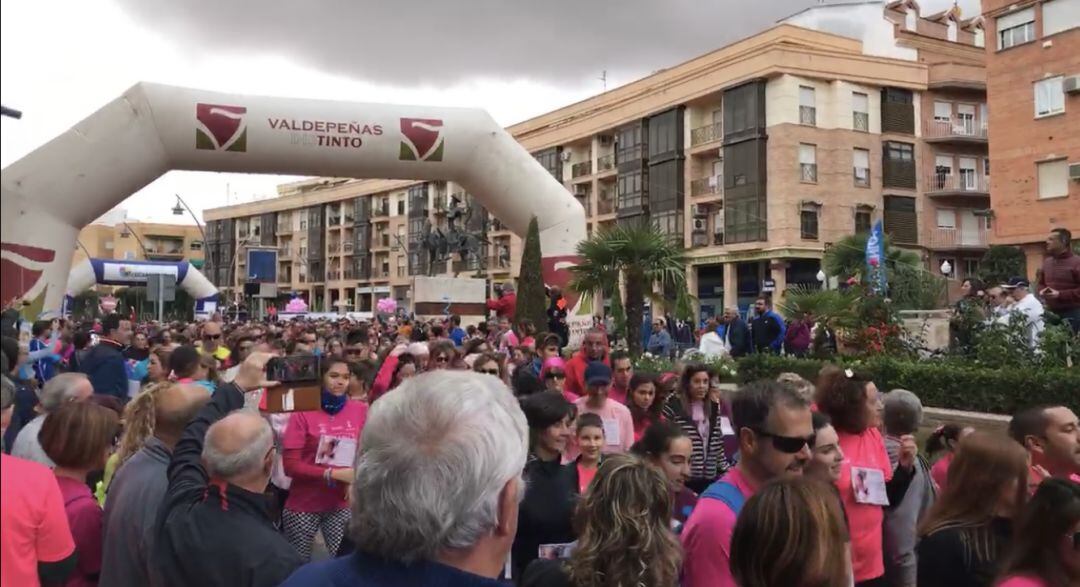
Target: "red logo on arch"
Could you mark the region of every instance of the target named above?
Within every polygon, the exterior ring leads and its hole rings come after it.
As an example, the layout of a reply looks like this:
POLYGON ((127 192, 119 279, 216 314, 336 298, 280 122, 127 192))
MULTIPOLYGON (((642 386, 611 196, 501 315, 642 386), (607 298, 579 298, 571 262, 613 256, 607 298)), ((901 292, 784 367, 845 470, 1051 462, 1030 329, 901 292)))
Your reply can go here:
POLYGON ((246 152, 246 137, 247 133, 246 116, 246 107, 214 104, 197 103, 196 108, 196 148, 202 150, 219 150, 235 152, 246 152))
POLYGON ((442 134, 443 126, 443 121, 439 119, 400 118, 400 126, 402 137, 399 159, 409 161, 442 161, 444 145, 442 134))

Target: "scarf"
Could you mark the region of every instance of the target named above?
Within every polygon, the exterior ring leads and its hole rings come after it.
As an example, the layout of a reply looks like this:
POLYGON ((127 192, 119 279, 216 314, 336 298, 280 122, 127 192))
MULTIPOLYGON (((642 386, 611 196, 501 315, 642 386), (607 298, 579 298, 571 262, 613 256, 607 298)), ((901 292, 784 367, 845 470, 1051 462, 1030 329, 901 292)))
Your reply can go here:
POLYGON ((345 406, 348 398, 346 393, 339 396, 334 395, 325 389, 321 389, 321 406, 323 411, 332 416, 338 414, 345 406))

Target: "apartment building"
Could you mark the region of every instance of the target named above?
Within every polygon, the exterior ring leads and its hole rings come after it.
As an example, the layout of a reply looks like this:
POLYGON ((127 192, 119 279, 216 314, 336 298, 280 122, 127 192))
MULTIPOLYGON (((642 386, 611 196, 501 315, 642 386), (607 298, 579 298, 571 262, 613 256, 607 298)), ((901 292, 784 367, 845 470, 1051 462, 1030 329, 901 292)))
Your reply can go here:
POLYGON ((1019 245, 1026 252, 1028 275, 1033 278, 1045 253, 1043 242, 1051 228, 1066 227, 1076 235, 1080 234, 1080 0, 983 0, 982 5, 987 32, 986 59, 989 97, 992 105, 989 121, 991 137, 990 152, 995 171, 991 185, 991 199, 994 221, 993 242, 1000 244, 1019 245))
MULTIPOLYGON (((614 223, 646 219, 688 248, 690 287, 707 315, 726 305, 747 305, 766 288, 779 294, 794 284, 816 285, 823 252, 846 235, 867 230, 880 218, 896 244, 920 249, 928 264, 949 257, 963 271, 962 255, 977 258, 986 244, 986 145, 981 21, 959 19, 956 13, 919 17, 908 27, 908 3, 860 2, 841 6, 817 6, 759 34, 626 85, 510 127, 509 131, 578 199, 586 210, 590 232, 614 223), (836 35, 821 24, 837 20, 825 12, 838 9, 872 25, 854 35, 849 28, 836 35)), ((260 244, 281 250, 278 285, 305 294, 314 308, 370 309, 380 296, 407 301, 409 278, 432 269, 420 243, 426 225, 444 226, 448 201, 472 201, 453 183, 330 179, 283 186, 278 198, 206 211, 211 256, 231 257, 258 224, 260 244), (282 217, 292 233, 281 233, 282 217)), ((456 259, 434 269, 437 274, 482 275, 496 281, 515 276, 522 243, 479 208, 467 221, 490 242, 478 259, 456 259)), ((234 286, 216 261, 215 284, 234 286)))
POLYGON ((203 239, 198 227, 193 225, 186 225, 129 221, 121 221, 116 223, 96 223, 88 225, 80 231, 73 261, 73 265, 81 262, 88 257, 103 259, 141 261, 188 261, 197 267, 203 267, 203 239))

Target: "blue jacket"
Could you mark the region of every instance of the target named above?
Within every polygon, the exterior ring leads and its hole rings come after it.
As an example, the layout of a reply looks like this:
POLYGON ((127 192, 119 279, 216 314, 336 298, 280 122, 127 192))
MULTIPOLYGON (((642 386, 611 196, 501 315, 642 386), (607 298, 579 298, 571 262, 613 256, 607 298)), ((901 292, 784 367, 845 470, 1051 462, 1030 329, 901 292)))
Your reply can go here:
POLYGON ((56 371, 56 366, 60 361, 60 356, 51 351, 56 341, 55 338, 48 341, 43 341, 37 338, 32 338, 29 343, 29 350, 31 354, 40 351, 49 351, 39 358, 33 361, 33 371, 38 380, 42 385, 54 376, 56 371))
POLYGON ((504 587, 508 584, 431 561, 419 561, 410 565, 384 560, 359 552, 349 556, 305 565, 292 574, 280 587, 504 587))
POLYGON ((112 395, 123 402, 128 398, 128 371, 127 362, 123 355, 119 344, 103 337, 99 343, 89 350, 80 363, 80 370, 88 376, 96 394, 112 395))
POLYGON ((658 332, 654 332, 649 338, 646 350, 652 354, 664 357, 669 357, 672 346, 672 338, 670 333, 666 329, 662 329, 658 332))
POLYGON ((768 310, 763 314, 753 316, 750 326, 755 351, 763 351, 767 349, 777 352, 781 349, 786 334, 786 324, 782 317, 773 310, 768 310))

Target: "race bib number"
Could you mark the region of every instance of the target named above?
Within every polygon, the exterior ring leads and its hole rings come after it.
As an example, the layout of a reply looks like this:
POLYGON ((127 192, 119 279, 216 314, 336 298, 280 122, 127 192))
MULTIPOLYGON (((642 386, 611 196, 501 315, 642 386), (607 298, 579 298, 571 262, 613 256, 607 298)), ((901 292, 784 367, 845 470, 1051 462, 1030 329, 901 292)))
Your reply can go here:
POLYGON ((889 506, 884 475, 880 469, 857 467, 851 467, 851 479, 856 503, 884 506, 889 506))
POLYGON ((324 435, 320 437, 314 464, 345 468, 353 466, 357 445, 356 438, 341 437, 324 435))
POLYGON ((731 422, 729 418, 725 416, 720 416, 721 432, 723 436, 734 436, 735 432, 731 422))
POLYGON ((605 438, 605 443, 608 445, 621 445, 619 421, 613 419, 608 419, 604 418, 602 421, 605 438))

